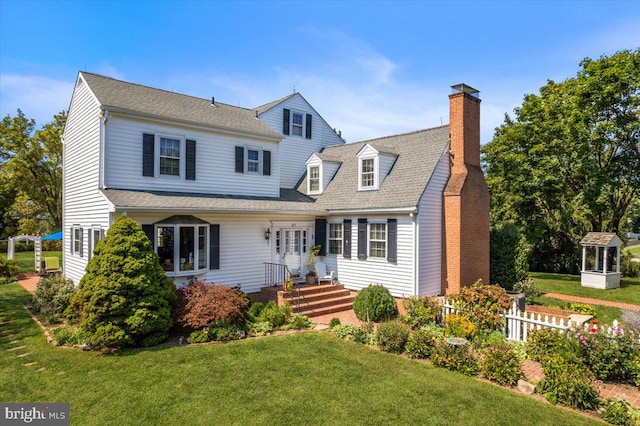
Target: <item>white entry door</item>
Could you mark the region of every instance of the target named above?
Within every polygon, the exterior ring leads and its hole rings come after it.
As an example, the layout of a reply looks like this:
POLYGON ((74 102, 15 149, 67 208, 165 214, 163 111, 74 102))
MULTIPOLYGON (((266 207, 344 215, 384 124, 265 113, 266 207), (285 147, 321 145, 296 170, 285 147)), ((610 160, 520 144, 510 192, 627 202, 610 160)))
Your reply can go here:
POLYGON ((283 240, 282 243, 283 248, 282 253, 284 263, 292 274, 302 274, 304 248, 306 231, 299 229, 282 229, 283 240))

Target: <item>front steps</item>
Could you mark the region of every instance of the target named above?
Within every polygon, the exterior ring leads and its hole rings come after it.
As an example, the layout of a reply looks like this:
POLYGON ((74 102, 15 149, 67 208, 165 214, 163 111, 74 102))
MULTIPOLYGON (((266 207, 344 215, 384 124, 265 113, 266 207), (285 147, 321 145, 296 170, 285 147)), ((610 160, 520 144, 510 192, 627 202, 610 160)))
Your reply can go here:
POLYGON ((287 292, 281 291, 278 292, 278 304, 282 305, 287 302, 291 304, 293 314, 304 315, 311 318, 317 316, 350 310, 353 308, 353 303, 355 296, 341 284, 334 285, 331 284, 327 285, 315 285, 299 287, 287 292))

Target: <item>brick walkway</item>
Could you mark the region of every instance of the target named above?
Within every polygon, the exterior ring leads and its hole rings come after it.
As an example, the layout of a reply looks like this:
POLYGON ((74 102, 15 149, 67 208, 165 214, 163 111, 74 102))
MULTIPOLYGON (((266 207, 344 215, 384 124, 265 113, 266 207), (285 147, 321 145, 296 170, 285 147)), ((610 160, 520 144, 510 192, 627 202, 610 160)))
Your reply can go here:
POLYGON ((35 273, 23 273, 18 276, 19 284, 26 290, 31 294, 35 294, 37 285, 41 277, 35 273))
POLYGON ((627 303, 617 302, 576 296, 554 293, 544 293, 543 295, 547 297, 568 301, 572 302, 585 303, 595 305, 615 307, 622 309, 640 311, 640 305, 636 305, 627 303))

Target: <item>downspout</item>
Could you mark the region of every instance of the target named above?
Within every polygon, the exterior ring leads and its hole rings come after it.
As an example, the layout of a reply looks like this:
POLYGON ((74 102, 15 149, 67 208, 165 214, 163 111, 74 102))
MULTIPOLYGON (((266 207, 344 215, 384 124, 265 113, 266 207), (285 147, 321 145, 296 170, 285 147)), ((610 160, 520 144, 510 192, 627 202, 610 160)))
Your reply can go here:
POLYGON ((106 109, 101 112, 99 144, 99 174, 98 189, 104 189, 105 187, 104 177, 105 161, 105 152, 106 130, 106 125, 109 119, 109 110, 106 109))
POLYGON ((415 213, 410 213, 410 217, 412 218, 413 231, 414 249, 414 256, 413 261, 414 265, 413 270, 413 278, 414 292, 413 296, 419 296, 419 285, 418 281, 419 277, 419 227, 417 220, 417 212, 415 213))

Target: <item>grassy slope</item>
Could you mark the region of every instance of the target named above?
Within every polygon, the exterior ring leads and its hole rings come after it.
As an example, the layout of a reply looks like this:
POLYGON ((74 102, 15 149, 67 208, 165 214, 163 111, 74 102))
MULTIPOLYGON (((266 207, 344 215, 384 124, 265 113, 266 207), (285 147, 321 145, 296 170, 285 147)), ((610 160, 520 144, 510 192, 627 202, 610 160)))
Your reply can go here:
POLYGON ((629 252, 631 256, 636 258, 640 258, 640 244, 637 244, 632 246, 624 248, 624 252, 625 251, 629 252))
POLYGON ((71 403, 71 424, 261 424, 331 424, 528 425, 550 424, 557 425, 597 424, 591 419, 468 377, 396 356, 375 351, 362 345, 339 340, 328 333, 316 332, 247 340, 223 345, 206 345, 187 347, 159 347, 147 350, 131 350, 108 356, 68 349, 55 348, 47 344, 39 328, 29 318, 21 306, 30 297, 16 284, 0 286, 0 323, 10 318, 12 322, 0 326, 0 401, 43 401, 71 403), (22 350, 6 352, 17 345, 26 345, 22 350), (19 353, 30 353, 22 358, 14 358, 19 353), (36 361, 34 366, 22 365, 36 361))
POLYGON ((620 288, 606 290, 583 287, 580 284, 580 276, 576 275, 569 275, 545 273, 530 273, 530 275, 543 292, 551 292, 612 301, 628 303, 640 305, 640 278, 622 278, 620 288))
MULTIPOLYGON (((34 255, 34 251, 28 251, 26 252, 16 252, 14 258, 18 262, 19 266, 19 272, 35 272, 34 255)), ((60 265, 62 265, 62 251, 43 251, 40 258, 44 260, 45 257, 58 257, 60 261, 60 265)), ((6 253, 0 253, 0 257, 6 258, 6 253)))

